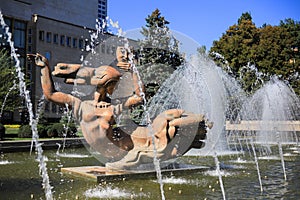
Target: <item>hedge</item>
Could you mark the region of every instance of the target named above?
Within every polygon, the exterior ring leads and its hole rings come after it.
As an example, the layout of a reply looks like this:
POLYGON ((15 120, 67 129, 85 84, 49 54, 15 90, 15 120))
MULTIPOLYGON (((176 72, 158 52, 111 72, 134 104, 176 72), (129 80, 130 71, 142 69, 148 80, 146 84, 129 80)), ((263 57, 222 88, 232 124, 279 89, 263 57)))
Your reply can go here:
MULTIPOLYGON (((61 123, 55 123, 51 125, 40 125, 40 123, 37 127, 38 133, 40 138, 55 137, 64 137, 64 135, 66 132, 66 131, 63 124, 61 123)), ((23 125, 19 128, 18 137, 21 138, 31 138, 32 136, 31 126, 29 125, 23 125)), ((66 137, 76 137, 77 128, 76 128, 75 124, 70 124, 68 129, 66 137)))

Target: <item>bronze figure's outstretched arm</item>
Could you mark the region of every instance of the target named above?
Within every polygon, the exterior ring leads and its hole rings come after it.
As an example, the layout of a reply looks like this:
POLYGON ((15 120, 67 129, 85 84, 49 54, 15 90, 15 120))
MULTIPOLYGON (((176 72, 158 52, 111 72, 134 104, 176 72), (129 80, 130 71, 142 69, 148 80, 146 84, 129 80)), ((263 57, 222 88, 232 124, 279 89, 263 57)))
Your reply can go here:
POLYGON ((36 66, 42 67, 41 68, 41 82, 44 95, 46 99, 50 101, 63 106, 67 104, 70 106, 74 104, 77 99, 78 98, 71 96, 73 95, 62 93, 64 92, 59 92, 55 90, 52 78, 50 71, 48 59, 38 53, 35 54, 27 54, 27 57, 31 60, 35 62, 36 66))

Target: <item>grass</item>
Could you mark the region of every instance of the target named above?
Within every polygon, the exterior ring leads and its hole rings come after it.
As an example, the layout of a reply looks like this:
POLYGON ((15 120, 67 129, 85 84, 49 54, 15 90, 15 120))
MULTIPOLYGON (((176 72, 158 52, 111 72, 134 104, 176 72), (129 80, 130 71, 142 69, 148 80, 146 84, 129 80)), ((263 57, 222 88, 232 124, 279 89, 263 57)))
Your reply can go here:
POLYGON ((18 138, 18 134, 19 128, 7 128, 6 127, 5 132, 4 140, 19 140, 22 138, 18 139, 16 138, 18 138))
POLYGON ((17 136, 19 129, 20 128, 8 128, 4 129, 6 130, 6 135, 9 134, 16 134, 17 136))

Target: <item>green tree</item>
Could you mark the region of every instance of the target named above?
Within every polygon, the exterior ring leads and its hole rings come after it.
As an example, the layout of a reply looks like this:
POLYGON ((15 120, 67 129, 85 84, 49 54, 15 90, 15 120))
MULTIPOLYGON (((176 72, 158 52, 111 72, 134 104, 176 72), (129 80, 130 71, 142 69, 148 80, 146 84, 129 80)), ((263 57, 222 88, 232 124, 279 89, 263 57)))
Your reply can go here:
POLYGON ((240 68, 247 65, 249 62, 253 62, 252 54, 254 53, 252 50, 253 45, 257 44, 259 40, 259 35, 258 30, 255 25, 252 21, 251 15, 247 12, 242 14, 242 16, 238 20, 238 24, 233 24, 235 25, 229 27, 225 34, 223 34, 219 41, 214 41, 212 46, 210 52, 213 58, 216 58, 211 52, 216 52, 224 56, 224 58, 228 63, 231 68, 233 73, 238 74, 240 68))
POLYGON ((286 34, 284 39, 285 43, 283 54, 286 62, 282 71, 287 72, 284 75, 284 79, 288 81, 298 95, 300 95, 300 55, 299 51, 300 43, 300 22, 298 21, 294 21, 293 19, 289 18, 282 21, 281 20, 279 27, 283 28, 285 30, 286 34))
POLYGON ((141 52, 142 54, 141 60, 142 64, 152 63, 153 64, 165 64, 170 66, 176 69, 177 66, 181 65, 183 58, 180 56, 178 48, 178 42, 175 37, 171 35, 168 25, 170 23, 163 17, 158 9, 154 11, 146 19, 146 27, 142 27, 142 31, 141 32, 145 39, 140 41, 140 45, 142 48, 141 52))
POLYGON ((168 26, 169 22, 163 17, 158 9, 154 10, 146 19, 146 26, 142 28, 141 33, 145 38, 139 41, 141 49, 140 50, 140 70, 146 85, 146 94, 149 99, 154 94, 162 83, 176 68, 182 64, 184 60, 182 55, 179 52, 179 43, 177 39, 171 34, 168 26))
POLYGON ((12 111, 16 108, 20 106, 22 100, 19 94, 19 90, 17 87, 17 80, 15 74, 14 66, 8 52, 4 48, 0 50, 0 96, 1 108, 3 107, 5 111, 12 111))
MULTIPOLYGON (((184 58, 179 51, 179 42, 171 33, 168 26, 169 22, 163 17, 158 9, 156 9, 145 19, 146 23, 145 27, 142 27, 141 34, 145 37, 138 42, 140 47, 139 52, 139 61, 138 70, 141 76, 145 86, 145 91, 146 99, 149 100, 153 97, 158 90, 162 84, 173 72, 179 66, 184 62, 184 58)), ((139 124, 142 114, 143 110, 141 106, 138 106, 131 110, 131 119, 139 124)))
POLYGON ((276 75, 283 80, 288 81, 295 91, 295 92, 299 94, 299 68, 300 62, 298 48, 300 44, 300 24, 291 19, 286 19, 285 21, 281 21, 279 26, 273 26, 265 24, 258 29, 253 22, 250 13, 243 13, 241 17, 238 20, 238 24, 229 27, 229 28, 218 41, 214 41, 212 48, 210 50, 210 54, 217 64, 231 72, 241 82, 246 92, 254 92, 260 85, 256 83, 260 83, 264 82, 256 80, 268 80, 271 75, 276 75))
POLYGON ((206 54, 206 50, 207 50, 205 45, 201 45, 203 46, 197 48, 197 52, 202 55, 205 55, 206 54))

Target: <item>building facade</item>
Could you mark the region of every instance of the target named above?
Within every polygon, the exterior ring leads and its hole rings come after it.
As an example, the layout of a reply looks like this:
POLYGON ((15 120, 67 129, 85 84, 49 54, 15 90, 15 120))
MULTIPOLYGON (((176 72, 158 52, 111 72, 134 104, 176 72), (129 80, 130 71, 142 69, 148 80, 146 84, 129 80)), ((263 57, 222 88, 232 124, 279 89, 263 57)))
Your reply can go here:
MULTIPOLYGON (((107 0, 90 0, 86 1, 78 0, 23 0, 0 0, 0 5, 1 12, 9 29, 13 36, 14 44, 20 59, 21 65, 23 69, 30 81, 29 89, 31 93, 32 100, 36 111, 39 100, 42 96, 40 81, 40 72, 31 63, 26 60, 26 53, 39 53, 47 57, 52 68, 59 62, 72 63, 81 63, 83 57, 87 56, 87 52, 83 50, 89 41, 91 31, 94 31, 96 19, 101 20, 106 18, 107 14, 107 0)), ((60 117, 63 109, 47 101, 45 107, 45 117, 51 119, 56 119, 60 117)), ((103 45, 102 49, 103 57, 115 57, 115 46, 103 45)), ((63 80, 55 78, 56 86, 63 84, 63 80)), ((20 120, 18 114, 14 114, 14 121, 20 120)), ((68 86, 67 90, 72 90, 72 86, 68 86)), ((6 44, 1 46, 5 48, 6 44)))
POLYGON ((107 16, 107 0, 98 0, 98 20, 100 21, 105 20, 105 19, 107 16))

